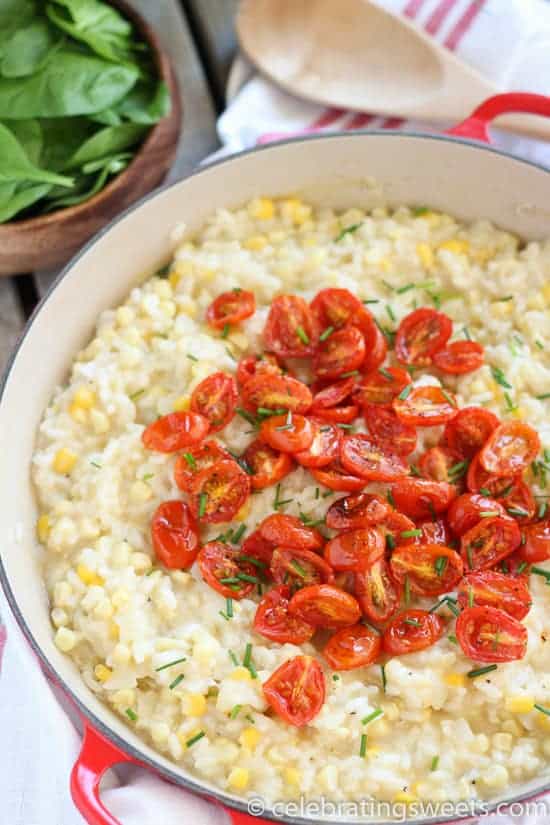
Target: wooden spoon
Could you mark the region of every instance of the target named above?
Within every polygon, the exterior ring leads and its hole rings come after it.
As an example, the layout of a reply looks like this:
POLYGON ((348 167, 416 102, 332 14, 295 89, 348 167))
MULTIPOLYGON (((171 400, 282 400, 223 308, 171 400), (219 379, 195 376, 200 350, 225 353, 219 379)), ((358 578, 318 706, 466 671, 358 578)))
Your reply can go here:
MULTIPOLYGON (((433 121, 454 121, 463 119, 483 100, 502 91, 403 17, 389 13, 368 0, 242 0, 237 17, 237 30, 241 46, 248 57, 261 71, 285 89, 299 96, 321 103, 342 108, 433 121)), ((513 115, 499 121, 499 126, 537 136, 550 138, 550 123, 525 115, 513 115)))

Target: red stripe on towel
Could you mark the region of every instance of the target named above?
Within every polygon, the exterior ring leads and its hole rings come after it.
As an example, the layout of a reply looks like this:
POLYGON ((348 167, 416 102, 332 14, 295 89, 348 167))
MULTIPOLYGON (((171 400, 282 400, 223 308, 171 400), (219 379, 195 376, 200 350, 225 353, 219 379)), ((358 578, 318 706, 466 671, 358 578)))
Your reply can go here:
POLYGON ((408 0, 408 1, 402 13, 406 16, 410 18, 414 18, 420 10, 424 4, 425 0, 408 0))
POLYGON ((345 114, 345 110, 336 108, 328 108, 323 111, 307 128, 308 131, 317 131, 331 125, 339 119, 345 114))
POLYGON ((428 19, 424 27, 427 32, 432 35, 438 32, 441 26, 454 6, 456 5, 457 0, 442 0, 428 19))
POLYGON ((355 130, 363 128, 371 122, 376 116, 372 114, 368 113, 358 113, 351 118, 343 127, 344 130, 355 130))
POLYGON ((381 125, 381 129, 397 129, 401 127, 405 121, 403 118, 395 117, 390 117, 385 119, 381 125))
POLYGON ((0 624, 0 669, 2 662, 2 657, 7 637, 6 629, 4 625, 0 624))
POLYGON ((445 40, 444 45, 452 51, 456 49, 463 37, 470 28, 479 13, 485 4, 487 0, 472 0, 468 8, 463 15, 458 21, 445 40))

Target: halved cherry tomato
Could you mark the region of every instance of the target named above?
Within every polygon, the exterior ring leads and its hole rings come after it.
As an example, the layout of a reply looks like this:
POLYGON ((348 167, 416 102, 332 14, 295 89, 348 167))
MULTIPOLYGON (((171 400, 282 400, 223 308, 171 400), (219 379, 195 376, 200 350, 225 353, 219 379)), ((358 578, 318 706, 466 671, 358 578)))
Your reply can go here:
POLYGON ((364 570, 384 555, 385 549, 385 540, 383 534, 375 527, 365 527, 341 534, 328 541, 324 550, 324 557, 328 564, 336 571, 357 571, 364 570))
POLYGON ((415 523, 404 514, 391 509, 388 514, 378 526, 385 536, 388 545, 406 545, 419 543, 416 534, 417 529, 415 523))
POLYGON ((315 632, 315 628, 295 616, 291 616, 288 612, 288 607, 292 593, 291 588, 285 585, 281 585, 272 589, 263 596, 257 608, 253 623, 253 629, 264 637, 281 644, 287 643, 299 645, 309 641, 315 632))
POLYGON ((304 299, 295 295, 282 295, 273 299, 263 333, 266 348, 282 358, 301 358, 310 356, 313 352, 317 338, 315 322, 310 307, 304 299))
POLYGON ((304 549, 320 551, 324 544, 324 539, 317 529, 304 525, 299 518, 281 513, 273 513, 265 518, 261 523, 258 528, 262 537, 274 545, 290 548, 304 549))
POLYGON ((530 487, 518 477, 514 482, 510 491, 501 496, 499 500, 508 514, 522 524, 524 524, 532 520, 535 516, 537 505, 534 495, 530 487))
POLYGON ((328 288, 320 291, 310 304, 312 313, 317 323, 320 333, 332 327, 335 331, 353 322, 354 317, 364 308, 361 301, 347 289, 328 288))
POLYGON ((209 325, 215 328, 220 329, 228 325, 235 324, 249 317, 254 313, 256 306, 254 293, 239 288, 220 294, 209 306, 206 313, 206 319, 209 325))
POLYGON ((389 507, 382 497, 376 494, 360 493, 359 494, 346 496, 339 499, 330 506, 326 514, 325 521, 327 528, 337 530, 350 530, 374 525, 383 521, 389 513, 389 507))
POLYGON ((320 409, 335 407, 347 398, 351 394, 356 382, 356 376, 352 376, 342 379, 319 390, 313 395, 312 411, 314 414, 320 409))
POLYGON ((403 391, 405 387, 411 383, 411 377, 407 371, 400 367, 388 367, 381 369, 377 369, 365 375, 356 386, 353 395, 355 402, 363 406, 369 404, 380 404, 389 405, 397 395, 403 391))
POLYGON ((463 374, 468 373, 480 368, 483 364, 484 360, 484 349, 482 345, 473 341, 464 340, 452 342, 442 349, 436 352, 433 356, 433 363, 437 368, 446 373, 453 374, 463 374))
POLYGON ((362 373, 369 373, 378 368, 383 364, 387 354, 388 346, 386 337, 379 328, 370 312, 363 308, 354 319, 352 323, 360 329, 365 339, 366 354, 361 367, 362 373))
POLYGON ((355 405, 348 405, 346 406, 339 406, 323 409, 317 409, 315 412, 315 416, 318 420, 336 424, 351 424, 357 417, 360 409, 355 405))
POLYGON ((200 471, 222 459, 230 459, 231 455, 214 440, 209 440, 197 446, 191 447, 183 454, 177 457, 174 469, 174 478, 177 485, 183 492, 189 492, 191 488, 191 484, 193 479, 200 471))
POLYGON ((294 467, 291 457, 287 454, 276 450, 263 441, 256 439, 248 446, 243 455, 243 460, 251 470, 250 479, 251 484, 254 489, 261 489, 279 483, 294 467))
POLYGON ((413 311, 402 320, 398 328, 395 341, 395 350, 398 360, 403 363, 419 366, 426 366, 430 364, 434 355, 445 346, 452 333, 452 322, 448 316, 431 308, 424 307, 413 311))
POLYGON ((390 451, 399 455, 405 456, 411 454, 416 449, 417 435, 415 428, 401 421, 392 408, 379 405, 368 404, 363 407, 363 413, 367 427, 374 441, 390 451))
POLYGON ((274 545, 262 537, 260 532, 257 528, 243 541, 239 555, 244 556, 248 556, 257 560, 262 563, 261 565, 263 572, 268 572, 270 567, 274 549, 274 545))
POLYGON ((500 476, 520 474, 535 458, 540 449, 540 439, 537 432, 531 427, 518 421, 509 421, 501 424, 493 431, 479 454, 481 465, 488 472, 500 476))
POLYGON ((508 614, 504 610, 488 606, 478 606, 465 608, 456 621, 456 635, 459 643, 465 655, 476 662, 503 663, 523 658, 526 652, 527 644, 527 631, 524 625, 508 614))
POLYGON ((497 517, 484 518, 476 525, 461 536, 461 553, 466 571, 486 569, 494 566, 509 555, 520 546, 521 540, 520 528, 511 518, 497 517))
POLYGON ((454 417, 457 412, 457 402, 452 394, 435 386, 420 386, 412 389, 405 399, 398 397, 393 400, 393 407, 398 416, 406 423, 420 427, 427 427, 445 423, 454 417))
POLYGON ((457 494, 456 488, 448 483, 431 481, 418 478, 409 477, 395 482, 392 486, 391 492, 398 510, 413 519, 427 519, 445 511, 457 494))
POLYGON ((454 500, 450 505, 447 514, 447 518, 451 529, 456 536, 461 536, 479 523, 485 517, 491 517, 488 514, 501 517, 506 517, 506 512, 504 507, 495 499, 474 493, 465 493, 454 500))
POLYGON ((441 482, 443 481, 452 484, 458 484, 460 481, 460 476, 457 478, 451 471, 453 468, 462 463, 462 457, 457 452, 450 448, 445 446, 436 446, 428 449, 419 458, 418 465, 423 477, 427 479, 441 482))
POLYGON ((535 563, 539 563, 550 559, 550 520, 546 520, 533 524, 529 525, 523 529, 524 541, 519 550, 519 556, 530 564, 535 563))
POLYGON ((428 520, 422 521, 417 524, 417 529, 421 530, 422 534, 418 539, 418 543, 423 544, 433 544, 448 545, 452 538, 446 522, 444 518, 438 518, 435 520, 428 520))
POLYGON ((238 578, 242 574, 255 577, 257 572, 254 566, 245 562, 237 562, 238 551, 219 541, 213 541, 203 545, 198 554, 198 563, 201 574, 205 582, 224 597, 239 600, 248 595, 255 587, 255 582, 238 578))
POLYGON ((263 685, 263 691, 266 701, 275 711, 281 717, 287 722, 297 727, 302 727, 312 720, 319 712, 324 704, 325 696, 325 681, 323 672, 319 663, 310 656, 297 656, 283 663, 263 685))
POLYGON ((280 375, 284 372, 276 356, 271 353, 265 353, 260 356, 254 355, 246 356, 239 361, 236 373, 236 378, 238 385, 242 388, 250 378, 260 373, 270 373, 280 375))
POLYGON ((178 500, 162 502, 153 515, 151 526, 151 531, 153 548, 158 559, 164 566, 174 569, 188 569, 195 561, 199 548, 199 542, 197 525, 190 512, 188 505, 178 500))
POLYGON ((331 464, 324 468, 311 468, 311 473, 315 480, 327 487, 338 492, 360 492, 366 485, 366 481, 346 471, 342 466, 339 459, 335 459, 331 464))
POLYGON ((519 549, 503 560, 494 568, 496 572, 500 572, 508 576, 515 578, 520 578, 523 580, 529 581, 530 571, 530 564, 521 554, 522 546, 519 549))
POLYGON ((204 416, 191 412, 174 412, 159 418, 148 426, 142 433, 142 442, 145 448, 164 453, 170 453, 185 449, 202 441, 209 431, 209 422, 204 416))
POLYGON ((480 460, 480 455, 478 452, 471 461, 467 472, 466 481, 467 488, 472 492, 482 492, 483 495, 488 494, 492 497, 500 497, 507 494, 511 491, 516 480, 515 476, 496 476, 487 472, 482 466, 480 460))
POLYGON ((364 337, 356 327, 350 326, 334 332, 324 340, 319 342, 313 356, 312 364, 315 374, 319 377, 325 379, 338 378, 346 373, 355 371, 360 367, 364 359, 366 350, 364 337))
POLYGON ((499 424, 499 419, 491 411, 478 407, 466 407, 458 411, 455 417, 446 424, 444 432, 445 443, 464 457, 471 459, 483 446, 493 431, 499 424))
POLYGON ((308 449, 312 444, 315 432, 315 427, 311 420, 299 414, 290 412, 285 415, 272 416, 262 422, 260 429, 260 438, 274 449, 287 453, 296 453, 308 449))
POLYGON ((359 621, 361 614, 358 602, 353 596, 329 584, 314 584, 299 590, 292 598, 289 605, 289 613, 298 616, 313 626, 334 629, 354 625, 359 621))
POLYGON ((249 412, 256 414, 259 409, 268 409, 272 411, 285 410, 301 414, 306 413, 311 406, 312 396, 308 387, 300 381, 289 376, 272 374, 264 371, 256 374, 242 387, 242 399, 243 407, 249 412))
POLYGON ((376 623, 383 623, 393 616, 399 607, 402 594, 401 584, 395 580, 391 573, 390 567, 385 558, 380 558, 366 569, 355 574, 355 595, 363 612, 367 618, 376 623))
POLYGON ((532 602, 526 579, 512 577, 490 570, 483 570, 467 574, 462 580, 457 591, 458 603, 461 609, 477 606, 488 606, 497 607, 519 620, 523 619, 529 612, 532 602))
POLYGON ((250 491, 250 478, 233 459, 219 461, 201 471, 192 479, 189 502, 193 515, 198 521, 206 523, 217 523, 231 521, 237 514, 248 498, 250 491))
POLYGON ((438 614, 418 609, 410 609, 399 614, 392 620, 384 632, 382 640, 383 649, 392 656, 399 656, 425 649, 433 645, 444 633, 444 623, 438 614))
POLYGON ((314 552, 305 549, 276 547, 273 552, 270 567, 271 574, 275 582, 279 584, 288 584, 295 588, 300 588, 322 583, 332 584, 334 578, 333 571, 321 556, 314 552))
POLYGON ((342 430, 335 425, 325 422, 317 422, 311 419, 310 422, 313 432, 313 440, 310 446, 306 449, 295 453, 294 458, 301 465, 307 467, 324 467, 330 464, 333 460, 339 456, 340 444, 343 437, 342 430))
POLYGON ((393 577, 403 584, 407 579, 412 592, 422 596, 436 596, 451 591, 460 580, 463 574, 463 563, 459 554, 452 549, 439 544, 419 544, 408 547, 398 547, 393 551, 390 563, 390 567, 393 577))
POLYGON ((224 428, 233 417, 238 399, 238 390, 235 378, 222 372, 217 372, 210 375, 198 384, 191 396, 191 407, 192 412, 201 414, 207 419, 210 425, 210 432, 215 432, 224 428))
POLYGON ((340 459, 343 466, 348 471, 365 479, 376 481, 392 481, 406 475, 408 471, 408 466, 402 456, 385 451, 366 435, 360 433, 352 435, 345 436, 342 442, 340 450, 340 459))
POLYGON ((370 628, 360 624, 344 628, 334 634, 322 650, 323 655, 332 669, 338 671, 345 671, 367 666, 372 664, 378 659, 381 649, 381 637, 370 628))

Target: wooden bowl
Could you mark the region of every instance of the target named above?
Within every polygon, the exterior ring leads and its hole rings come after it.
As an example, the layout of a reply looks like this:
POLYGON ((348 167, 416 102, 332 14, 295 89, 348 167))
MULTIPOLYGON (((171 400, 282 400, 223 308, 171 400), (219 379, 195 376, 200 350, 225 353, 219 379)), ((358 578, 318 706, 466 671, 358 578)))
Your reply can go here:
POLYGON ((111 0, 112 5, 119 9, 135 26, 136 30, 150 46, 158 72, 169 88, 172 103, 171 112, 153 127, 128 167, 110 181, 104 189, 84 203, 45 215, 0 225, 0 275, 11 275, 60 266, 68 261, 86 241, 124 209, 156 187, 163 179, 173 163, 180 133, 182 108, 178 86, 169 58, 163 51, 156 33, 142 17, 124 0, 111 0))

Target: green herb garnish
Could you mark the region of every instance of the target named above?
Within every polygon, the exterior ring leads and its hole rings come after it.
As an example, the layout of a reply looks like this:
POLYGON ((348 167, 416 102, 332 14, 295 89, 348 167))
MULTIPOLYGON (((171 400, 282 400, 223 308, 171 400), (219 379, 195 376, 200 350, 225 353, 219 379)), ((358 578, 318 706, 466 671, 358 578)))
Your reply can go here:
POLYGON ((466 676, 471 679, 478 677, 497 670, 497 664, 492 664, 481 668, 470 670, 472 671, 467 672, 466 676))
POLYGON ((386 673, 384 664, 381 664, 380 667, 381 672, 382 688, 384 693, 386 693, 387 681, 386 673))
POLYGON ((208 497, 206 493, 202 492, 199 496, 199 502, 198 515, 199 519, 203 518, 205 514, 206 510, 208 497))
POLYGON ((170 662, 155 669, 157 673, 158 672, 171 667, 175 665, 186 661, 186 657, 182 657, 182 658, 177 659, 170 662))
POLYGON ((310 339, 306 332, 305 331, 302 326, 297 326, 296 329, 296 334, 303 344, 307 345, 310 343, 310 339))
POLYGON ((409 530, 401 531, 401 533, 400 534, 402 538, 408 538, 421 537, 422 535, 422 530, 420 529, 413 529, 409 530))
POLYGON ((190 353, 187 353, 186 357, 190 360, 196 362, 200 361, 199 360, 196 356, 190 353))
POLYGON ((186 741, 186 747, 189 748, 201 739, 206 735, 204 731, 200 730, 197 734, 186 741))
POLYGON ((362 725, 366 725, 383 715, 383 710, 380 708, 378 708, 362 719, 362 725))
POLYGON ((230 713, 230 717, 233 721, 237 717, 242 708, 242 705, 238 704, 232 708, 232 709, 230 713))
POLYGON ((367 746, 367 736, 366 734, 362 734, 361 736, 359 753, 360 757, 364 758, 366 754, 367 746))
POLYGON ((406 400, 413 388, 413 387, 412 383, 408 383, 398 395, 398 399, 402 400, 406 400))
POLYGON ((438 576, 441 577, 443 574, 448 564, 448 559, 444 556, 439 556, 436 560, 434 566, 438 576))
POLYGON ((432 772, 436 771, 438 767, 440 759, 439 755, 435 755, 432 760, 430 768, 432 772))
POLYGON ((493 377, 496 382, 501 386, 507 389, 512 389, 512 385, 508 383, 508 382, 502 370, 495 366, 491 366, 490 369, 493 377))
POLYGON ((353 224, 349 226, 342 229, 339 234, 335 237, 334 241, 337 242, 341 241, 346 235, 351 234, 358 230, 362 224, 362 222, 358 222, 360 223, 353 224))
POLYGON ((129 719, 133 721, 137 721, 138 717, 134 710, 130 708, 126 708, 125 712, 129 719))
POLYGON ((321 341, 325 341, 334 331, 334 326, 328 326, 319 336, 319 340, 321 341))
POLYGON ((184 674, 180 674, 172 681, 174 682, 170 683, 169 688, 170 690, 174 690, 183 680, 184 678, 184 674))

